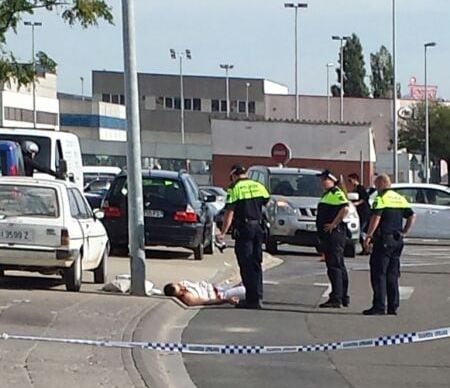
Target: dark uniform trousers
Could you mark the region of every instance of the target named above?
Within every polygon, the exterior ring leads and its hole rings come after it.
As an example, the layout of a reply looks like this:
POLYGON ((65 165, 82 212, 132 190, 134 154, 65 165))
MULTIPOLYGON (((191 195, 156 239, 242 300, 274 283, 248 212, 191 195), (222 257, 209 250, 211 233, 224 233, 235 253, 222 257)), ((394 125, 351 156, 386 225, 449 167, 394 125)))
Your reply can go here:
POLYGON ((344 261, 344 252, 346 241, 346 232, 345 227, 340 225, 331 232, 333 233, 323 233, 320 237, 322 245, 322 249, 325 256, 328 276, 330 280, 332 288, 329 298, 331 301, 341 303, 348 298, 348 276, 344 261))
POLYGON ((373 290, 373 307, 380 310, 385 310, 386 298, 387 296, 388 311, 391 310, 395 311, 399 305, 399 291, 398 280, 400 273, 400 258, 403 247, 403 237, 399 234, 387 234, 376 238, 375 237, 373 249, 370 259, 370 267, 371 283, 373 290))
POLYGON ((246 303, 251 304, 255 304, 263 298, 262 262, 262 253, 263 231, 259 222, 255 221, 249 221, 248 223, 242 224, 236 227, 235 244, 235 252, 240 270, 241 279, 246 290, 246 303))

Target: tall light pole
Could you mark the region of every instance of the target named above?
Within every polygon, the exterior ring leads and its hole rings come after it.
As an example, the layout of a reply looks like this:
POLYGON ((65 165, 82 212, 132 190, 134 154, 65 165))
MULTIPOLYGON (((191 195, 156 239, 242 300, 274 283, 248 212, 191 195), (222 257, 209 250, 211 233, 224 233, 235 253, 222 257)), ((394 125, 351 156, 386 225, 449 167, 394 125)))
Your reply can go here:
POLYGON ((138 84, 136 64, 136 50, 134 4, 134 0, 122 0, 123 45, 124 49, 124 79, 127 125, 127 141, 128 219, 129 238, 130 250, 131 284, 130 290, 131 294, 136 295, 145 296, 146 261, 145 252, 143 196, 141 164, 141 147, 140 138, 138 84))
POLYGON ((332 63, 328 63, 326 64, 327 74, 327 85, 326 89, 327 101, 327 122, 329 123, 331 120, 330 98, 330 68, 334 66, 334 64, 332 63))
POLYGON ((344 66, 344 46, 343 42, 348 40, 351 37, 345 36, 332 36, 332 40, 339 40, 340 42, 340 121, 343 122, 344 120, 344 66))
POLYGON ((230 64, 220 64, 220 68, 225 70, 226 76, 226 117, 229 118, 230 116, 230 97, 229 78, 229 71, 233 69, 234 67, 234 65, 230 64))
POLYGON ((32 88, 33 110, 33 127, 36 128, 37 124, 36 100, 36 72, 35 49, 35 27, 42 26, 42 22, 35 22, 25 21, 24 24, 26 26, 30 26, 32 31, 32 61, 33 75, 32 88))
POLYGON ((246 118, 250 117, 249 116, 249 88, 251 85, 251 83, 250 82, 246 82, 246 109, 245 107, 246 118))
POLYGON ((392 97, 392 101, 393 135, 393 178, 394 182, 398 182, 398 136, 397 113, 397 87, 396 64, 396 0, 392 0, 392 52, 393 74, 392 97))
POLYGON ((295 10, 295 37, 294 41, 295 47, 295 100, 295 114, 296 120, 299 120, 299 107, 298 84, 298 8, 307 8, 309 4, 305 3, 285 3, 284 6, 286 8, 290 8, 295 10))
POLYGON ((427 49, 430 47, 435 47, 436 43, 434 42, 424 43, 424 58, 425 92, 425 180, 428 184, 430 180, 430 161, 429 142, 430 144, 429 135, 429 112, 428 93, 427 70, 427 49))
POLYGON ((84 102, 84 77, 80 77, 81 87, 81 97, 84 102))
POLYGON ((181 140, 182 144, 185 144, 185 136, 184 115, 184 95, 183 72, 183 56, 188 60, 192 60, 192 57, 190 49, 186 49, 185 51, 177 52, 173 49, 170 49, 170 54, 172 59, 179 57, 180 71, 180 111, 181 113, 180 120, 181 140))

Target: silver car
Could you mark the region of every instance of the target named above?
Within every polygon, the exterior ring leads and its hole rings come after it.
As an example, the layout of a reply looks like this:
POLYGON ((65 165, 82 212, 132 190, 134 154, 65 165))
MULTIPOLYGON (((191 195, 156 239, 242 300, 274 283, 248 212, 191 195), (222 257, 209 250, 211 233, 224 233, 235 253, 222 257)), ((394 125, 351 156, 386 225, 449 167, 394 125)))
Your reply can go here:
MULTIPOLYGON (((308 169, 286 168, 258 166, 254 166, 249 169, 249 177, 263 184, 268 190, 270 194, 270 199, 265 208, 265 215, 268 226, 266 244, 267 252, 276 253, 279 243, 317 247, 318 243, 316 224, 317 207, 323 192, 320 183, 320 179, 316 176, 320 171, 308 169)), ((360 228, 359 218, 355 207, 350 203, 350 211, 345 221, 351 234, 352 245, 346 249, 348 256, 354 256, 354 243, 358 241, 360 228)))

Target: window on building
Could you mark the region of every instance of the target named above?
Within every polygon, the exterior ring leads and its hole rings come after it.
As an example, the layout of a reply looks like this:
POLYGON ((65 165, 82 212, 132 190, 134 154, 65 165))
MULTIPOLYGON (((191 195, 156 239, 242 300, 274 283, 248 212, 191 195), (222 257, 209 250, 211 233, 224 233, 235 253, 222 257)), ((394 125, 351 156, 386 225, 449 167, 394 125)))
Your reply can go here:
POLYGON ((111 95, 109 94, 104 93, 103 95, 102 93, 102 100, 103 102, 107 102, 107 103, 111 102, 111 95))
POLYGON ((199 98, 194 98, 193 101, 193 110, 196 111, 201 111, 201 99, 199 98))
POLYGON ((177 98, 174 98, 174 107, 176 110, 180 110, 181 108, 181 102, 179 97, 175 97, 177 98))
POLYGON ((190 99, 184 99, 184 109, 187 110, 192 110, 192 100, 190 99))
POLYGON ((249 104, 249 113, 255 114, 256 110, 255 105, 255 101, 250 101, 249 104))
POLYGON ((157 108, 161 108, 164 107, 164 97, 160 96, 156 98, 156 106, 157 108))
POLYGON ((57 121, 58 115, 53 113, 45 112, 37 112, 37 122, 42 124, 57 125, 57 121))
POLYGON ((169 97, 165 97, 165 108, 168 109, 173 109, 173 98, 169 97))
POLYGON ((230 111, 233 112, 237 112, 237 101, 235 100, 231 101, 230 102, 230 111))
POLYGON ((111 96, 111 102, 114 104, 119 104, 119 95, 115 95, 115 94, 111 96))
POLYGON ((125 105, 125 97, 124 95, 120 95, 120 99, 119 103, 122 105, 125 105))
POLYGON ((220 111, 219 100, 211 100, 211 111, 214 112, 218 112, 220 111))
POLYGON ((221 107, 220 111, 222 112, 226 112, 227 110, 227 101, 225 100, 221 100, 221 107))
POLYGON ((239 113, 245 113, 246 111, 246 102, 244 101, 239 101, 239 113))

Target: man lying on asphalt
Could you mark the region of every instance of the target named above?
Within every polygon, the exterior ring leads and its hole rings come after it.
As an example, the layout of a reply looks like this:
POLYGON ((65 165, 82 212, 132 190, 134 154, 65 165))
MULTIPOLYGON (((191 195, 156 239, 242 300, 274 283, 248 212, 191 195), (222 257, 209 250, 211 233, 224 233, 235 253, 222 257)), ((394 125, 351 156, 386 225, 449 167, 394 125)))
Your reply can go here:
POLYGON ((189 306, 211 305, 230 304, 237 304, 240 300, 245 299, 245 288, 242 286, 232 287, 228 288, 223 286, 216 286, 211 283, 204 281, 195 282, 186 280, 184 280, 177 283, 169 283, 164 288, 164 294, 167 296, 175 296, 184 303, 189 306))

